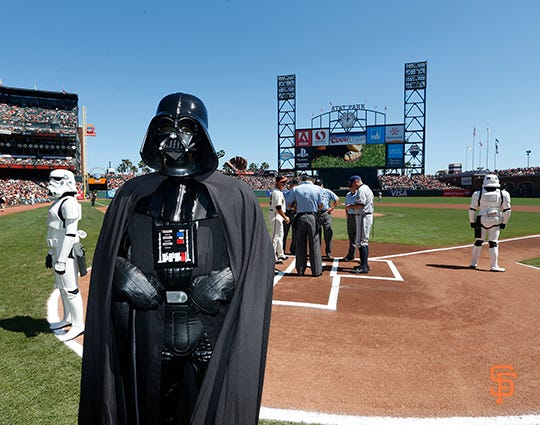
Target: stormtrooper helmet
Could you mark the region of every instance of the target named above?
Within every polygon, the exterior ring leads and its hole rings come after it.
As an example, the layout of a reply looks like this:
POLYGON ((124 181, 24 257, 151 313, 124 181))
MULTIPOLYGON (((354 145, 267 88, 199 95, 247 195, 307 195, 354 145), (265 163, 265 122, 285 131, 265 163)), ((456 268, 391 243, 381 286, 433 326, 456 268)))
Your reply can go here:
POLYGON ((494 174, 488 174, 484 176, 483 184, 483 188, 488 189, 494 190, 498 188, 500 188, 500 184, 498 176, 494 174))
POLYGON ((165 96, 159 103, 156 114, 150 123, 140 151, 141 156, 146 165, 166 175, 180 177, 191 176, 217 169, 218 159, 207 130, 208 125, 207 112, 206 108, 202 101, 196 97, 185 93, 175 93, 165 96))
POLYGON ((77 191, 75 179, 74 175, 71 171, 63 169, 56 169, 51 172, 49 176, 49 180, 48 189, 50 194, 55 198, 59 198, 66 194, 75 194, 77 191))

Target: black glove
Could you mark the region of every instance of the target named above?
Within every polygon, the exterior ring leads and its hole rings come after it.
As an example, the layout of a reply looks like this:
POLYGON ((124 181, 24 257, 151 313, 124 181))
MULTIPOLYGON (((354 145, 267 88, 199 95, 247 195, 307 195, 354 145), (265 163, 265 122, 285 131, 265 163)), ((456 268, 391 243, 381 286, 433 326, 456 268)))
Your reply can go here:
POLYGON ((500 225, 500 229, 505 229, 506 225, 507 224, 501 223, 500 225))
POLYGON ((191 284, 191 299, 195 307, 200 309, 204 313, 213 315, 218 312, 220 302, 226 302, 231 299, 235 289, 234 280, 231 269, 227 267, 219 271, 211 271, 209 275, 205 275, 196 277, 191 284))
POLYGON ((474 222, 470 223, 470 227, 474 229, 475 227, 476 229, 476 224, 477 223, 474 222))
POLYGON ((133 264, 127 260, 121 257, 117 257, 113 281, 112 291, 113 301, 127 301, 129 305, 135 309, 144 311, 157 309, 164 298, 164 288, 161 282, 154 276, 145 274, 133 264))
POLYGON ((53 265, 52 260, 52 256, 51 254, 47 254, 45 261, 45 267, 48 269, 52 269, 53 265))

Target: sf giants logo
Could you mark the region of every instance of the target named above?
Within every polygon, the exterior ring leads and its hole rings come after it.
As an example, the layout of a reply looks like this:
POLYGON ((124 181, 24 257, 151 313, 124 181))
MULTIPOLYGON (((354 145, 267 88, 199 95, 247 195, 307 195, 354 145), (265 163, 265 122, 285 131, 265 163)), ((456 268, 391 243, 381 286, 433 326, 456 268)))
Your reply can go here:
POLYGON ((490 379, 495 383, 490 388, 490 392, 496 399, 496 404, 503 404, 503 397, 511 397, 514 393, 514 379, 518 376, 511 365, 495 365, 490 368, 490 379))

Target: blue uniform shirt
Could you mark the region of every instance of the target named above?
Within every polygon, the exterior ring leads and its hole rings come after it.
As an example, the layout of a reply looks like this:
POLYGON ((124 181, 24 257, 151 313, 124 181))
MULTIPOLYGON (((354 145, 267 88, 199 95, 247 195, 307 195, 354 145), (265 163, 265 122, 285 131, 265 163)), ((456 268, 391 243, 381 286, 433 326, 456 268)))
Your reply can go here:
POLYGON ((305 181, 291 190, 288 195, 288 202, 292 203, 295 202, 297 207, 296 208, 297 213, 316 213, 319 209, 319 205, 322 204, 322 193, 319 187, 308 181, 305 181))
POLYGON ((322 202, 322 208, 324 211, 330 208, 330 206, 331 202, 336 201, 340 198, 334 193, 334 192, 329 189, 324 188, 320 188, 322 193, 321 192, 322 202))

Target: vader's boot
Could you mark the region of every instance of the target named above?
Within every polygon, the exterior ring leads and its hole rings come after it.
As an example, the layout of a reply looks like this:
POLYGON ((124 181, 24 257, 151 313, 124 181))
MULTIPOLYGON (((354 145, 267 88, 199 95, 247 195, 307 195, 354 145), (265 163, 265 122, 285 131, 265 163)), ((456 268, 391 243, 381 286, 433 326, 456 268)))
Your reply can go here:
POLYGON ((80 292, 78 291, 74 294, 68 291, 67 294, 67 300, 72 316, 72 325, 68 332, 64 335, 60 335, 59 338, 62 341, 68 341, 75 338, 84 332, 85 327, 84 324, 83 305, 83 301, 80 292))

